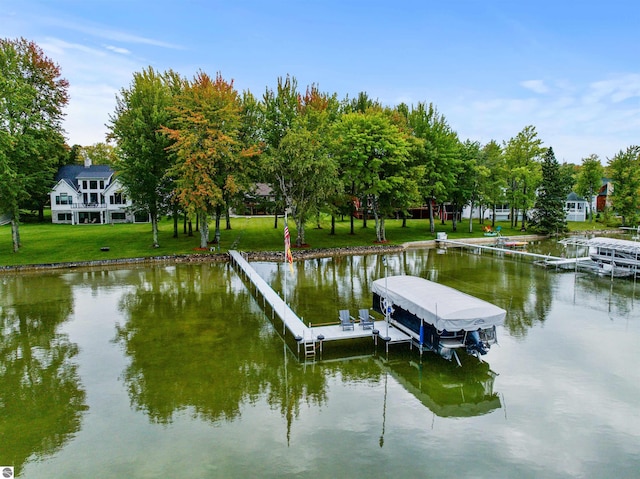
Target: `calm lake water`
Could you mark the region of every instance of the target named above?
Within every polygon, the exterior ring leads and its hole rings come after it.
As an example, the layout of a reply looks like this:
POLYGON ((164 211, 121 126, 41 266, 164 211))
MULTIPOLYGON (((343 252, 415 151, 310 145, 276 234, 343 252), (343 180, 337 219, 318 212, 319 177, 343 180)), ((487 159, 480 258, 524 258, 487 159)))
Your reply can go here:
MULTIPOLYGON (((0 276, 0 466, 14 466, 17 478, 182 478, 275 477, 364 478, 382 477, 477 478, 638 478, 640 469, 640 285, 633 281, 548 271, 511 255, 497 256, 450 249, 444 253, 431 249, 388 255, 388 274, 412 274, 435 280, 497 304, 508 311, 506 324, 497 331, 499 340, 482 362, 462 354, 460 368, 428 352, 421 356, 405 344, 392 346, 389 353, 369 340, 353 345, 325 345, 322 360, 310 364, 298 359, 295 345, 281 338, 282 325, 265 312, 236 273, 226 264, 163 265, 0 276)), ((282 264, 257 262, 254 268, 280 293, 286 285, 290 306, 309 323, 337 321, 337 310, 371 306, 370 282, 386 274, 381 255, 321 258, 297 263, 294 276, 282 264)), ((531 248, 539 252, 557 251, 553 243, 542 243, 531 248)))

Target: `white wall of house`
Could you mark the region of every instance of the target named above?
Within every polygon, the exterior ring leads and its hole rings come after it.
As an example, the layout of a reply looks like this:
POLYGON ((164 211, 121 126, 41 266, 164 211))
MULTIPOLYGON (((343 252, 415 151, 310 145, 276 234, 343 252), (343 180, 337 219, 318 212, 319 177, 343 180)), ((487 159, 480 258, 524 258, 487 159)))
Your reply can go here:
POLYGON ((105 189, 104 194, 106 208, 105 213, 106 218, 105 223, 129 223, 134 221, 133 215, 130 211, 131 201, 127 198, 119 181, 116 179, 105 189))
POLYGON ((50 199, 52 223, 74 224, 74 217, 77 224, 77 215, 74 215, 74 207, 80 202, 81 196, 70 184, 63 180, 60 180, 50 192, 50 199))
MULTIPOLYGON (((570 196, 565 202, 566 221, 588 221, 589 202, 574 195, 570 196)), ((496 211, 496 221, 509 221, 511 212, 508 205, 501 205, 496 211)), ((473 219, 480 219, 480 209, 476 207, 472 212, 468 205, 463 209, 462 218, 469 218, 471 214, 473 219)), ((484 218, 491 221, 493 213, 491 209, 487 209, 482 211, 484 218)), ((596 208, 595 201, 595 195, 592 204, 594 213, 596 208)), ((518 215, 518 221, 521 221, 522 216, 521 211, 518 215)))
MULTIPOLYGON (((130 223, 135 221, 134 215, 131 211, 132 202, 124 195, 122 185, 116 177, 104 190, 98 190, 98 201, 91 201, 85 202, 84 192, 75 190, 70 184, 63 180, 59 181, 54 187, 50 193, 52 223, 73 224, 99 224, 130 223)), ((95 200, 95 198, 88 199, 95 200)))
MULTIPOLYGON (((497 205, 495 212, 496 221, 509 221, 510 219, 511 211, 509 205, 497 205)), ((463 208, 462 214, 462 218, 470 219, 469 218, 471 214, 473 219, 480 219, 480 208, 475 206, 472 212, 471 209, 468 205, 463 208)), ((493 216, 493 208, 482 209, 482 214, 485 220, 492 220, 493 216)), ((522 213, 518 212, 517 218, 519 222, 522 217, 522 213)))
POLYGON ((588 210, 589 212, 588 202, 583 200, 566 200, 565 205, 566 217, 567 221, 586 221, 588 218, 588 210))

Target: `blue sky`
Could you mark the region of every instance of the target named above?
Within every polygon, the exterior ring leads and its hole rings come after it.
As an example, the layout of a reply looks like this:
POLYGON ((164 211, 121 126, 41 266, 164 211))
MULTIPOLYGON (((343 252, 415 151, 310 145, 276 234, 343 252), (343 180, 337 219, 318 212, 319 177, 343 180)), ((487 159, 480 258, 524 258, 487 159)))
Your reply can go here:
POLYGON ((275 88, 278 76, 295 76, 301 91, 314 82, 322 91, 352 97, 362 91, 386 105, 433 103, 463 140, 507 142, 527 125, 534 125, 545 146, 553 146, 557 160, 577 163, 590 154, 598 154, 604 163, 619 151, 640 142, 640 3, 635 1, 541 0, 533 2, 486 0, 397 1, 357 0, 296 1, 114 0, 0 0, 0 37, 9 38, 24 37, 39 44, 46 54, 61 66, 63 76, 70 81, 70 98, 65 125, 69 144, 87 145, 104 141, 110 114, 114 113, 116 93, 130 85, 133 73, 149 66, 161 71, 172 69, 191 79, 199 69, 235 82, 237 90, 249 90, 260 98, 267 88, 275 88))

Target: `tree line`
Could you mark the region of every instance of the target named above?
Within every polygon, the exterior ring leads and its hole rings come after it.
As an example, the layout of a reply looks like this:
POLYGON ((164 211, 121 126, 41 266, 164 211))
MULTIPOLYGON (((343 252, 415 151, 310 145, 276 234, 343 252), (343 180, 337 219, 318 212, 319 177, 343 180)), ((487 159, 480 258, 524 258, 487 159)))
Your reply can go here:
MULTIPOLYGON (((117 93, 115 111, 109 115, 107 139, 114 147, 93 146, 93 154, 108 155, 135 207, 150 214, 154 246, 158 246, 158 220, 167 214, 173 217, 177 237, 179 216, 195 218, 200 232, 200 247, 208 247, 210 220, 214 223, 214 241, 219 241, 222 218, 229 224, 229 213, 259 181, 270 185, 275 195, 277 212, 287 212, 296 224, 298 247, 305 243, 305 225, 320 214, 349 215, 354 233, 354 214, 360 205, 364 224, 370 215, 374 219, 377 241, 386 242, 385 219, 394 216, 406 218, 410 208, 425 205, 429 212, 430 233, 435 233, 435 208, 447 204, 457 213, 467 206, 484 211, 508 204, 512 226, 548 233, 565 231, 564 201, 571 189, 590 200, 598 191, 605 173, 614 181, 613 207, 627 225, 637 223, 640 186, 640 147, 632 146, 610 158, 605 170, 596 154, 582 160, 581 166, 557 162, 552 148, 543 146, 534 126, 528 125, 508 141, 482 143, 461 139, 433 104, 385 106, 362 91, 353 99, 322 91, 314 83, 301 91, 294 76, 281 77, 258 98, 249 91, 240 92, 218 72, 214 77, 200 70, 189 80, 171 70, 160 72, 150 67, 133 74, 132 82, 117 93)), ((63 108, 68 101, 68 82, 61 78, 60 68, 31 41, 5 39, 0 42, 0 87, 4 100, 0 108, 0 211, 10 214, 15 252, 19 247, 19 209, 45 205, 57 167, 79 151, 64 144, 63 108)), ((452 215, 453 229, 457 228, 458 214, 452 215)))

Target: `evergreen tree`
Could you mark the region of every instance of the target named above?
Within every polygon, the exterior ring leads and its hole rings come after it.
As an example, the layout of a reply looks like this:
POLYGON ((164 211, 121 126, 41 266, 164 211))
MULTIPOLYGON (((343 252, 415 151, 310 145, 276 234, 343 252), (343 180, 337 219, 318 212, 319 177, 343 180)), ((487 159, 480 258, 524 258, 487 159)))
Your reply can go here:
POLYGON ((556 159, 551 147, 547 149, 541 164, 542 170, 542 181, 540 185, 535 203, 532 225, 536 231, 547 234, 565 232, 567 231, 566 213, 564 209, 565 199, 568 193, 567 187, 561 179, 560 170, 560 165, 556 159))

